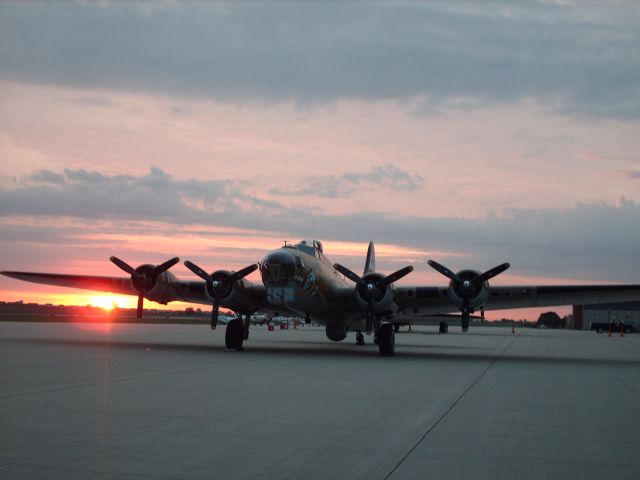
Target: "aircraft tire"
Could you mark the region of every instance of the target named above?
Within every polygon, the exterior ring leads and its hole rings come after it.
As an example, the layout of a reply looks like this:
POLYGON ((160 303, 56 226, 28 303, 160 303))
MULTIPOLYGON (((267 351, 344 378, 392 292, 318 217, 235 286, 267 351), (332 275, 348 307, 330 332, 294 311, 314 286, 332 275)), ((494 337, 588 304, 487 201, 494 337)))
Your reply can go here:
POLYGON ((225 345, 227 349, 239 351, 243 350, 242 346, 243 342, 243 325, 241 320, 236 319, 231 321, 227 324, 225 334, 225 345))
POLYGON ((393 356, 395 353, 395 333, 392 324, 381 324, 378 339, 379 352, 381 356, 393 356))
POLYGON ((356 344, 360 346, 365 345, 364 336, 361 332, 357 332, 356 335, 356 344))

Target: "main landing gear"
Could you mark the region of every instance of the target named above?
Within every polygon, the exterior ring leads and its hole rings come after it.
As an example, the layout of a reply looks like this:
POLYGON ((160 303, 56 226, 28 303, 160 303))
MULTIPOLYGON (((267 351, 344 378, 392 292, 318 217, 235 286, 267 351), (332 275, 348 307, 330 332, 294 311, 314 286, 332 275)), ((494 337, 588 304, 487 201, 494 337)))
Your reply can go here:
POLYGON ((249 336, 250 315, 246 315, 244 322, 240 314, 237 318, 228 322, 225 333, 225 347, 230 350, 243 351, 243 341, 248 340, 249 336))
POLYGON ((395 353, 395 338, 394 325, 389 323, 385 323, 380 326, 378 334, 378 342, 379 352, 381 356, 393 356, 395 353))
MULTIPOLYGON (((385 356, 393 356, 395 353, 395 325, 390 323, 384 323, 386 324, 381 324, 375 328, 374 343, 378 345, 380 355, 385 356)), ((365 345, 364 337, 363 333, 358 331, 356 334, 356 345, 365 345)))
POLYGON ((235 319, 228 322, 226 329, 225 336, 225 347, 230 350, 243 351, 242 343, 243 345, 243 324, 241 319, 235 319))

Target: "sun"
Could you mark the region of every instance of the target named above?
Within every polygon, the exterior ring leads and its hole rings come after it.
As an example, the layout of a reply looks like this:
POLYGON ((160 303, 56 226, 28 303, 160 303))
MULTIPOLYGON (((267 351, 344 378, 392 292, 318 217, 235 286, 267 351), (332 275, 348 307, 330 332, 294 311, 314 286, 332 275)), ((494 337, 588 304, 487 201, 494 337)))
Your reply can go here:
POLYGON ((98 307, 107 311, 110 311, 117 307, 121 307, 122 303, 118 297, 109 295, 105 295, 103 296, 93 296, 89 297, 88 303, 93 306, 98 307))

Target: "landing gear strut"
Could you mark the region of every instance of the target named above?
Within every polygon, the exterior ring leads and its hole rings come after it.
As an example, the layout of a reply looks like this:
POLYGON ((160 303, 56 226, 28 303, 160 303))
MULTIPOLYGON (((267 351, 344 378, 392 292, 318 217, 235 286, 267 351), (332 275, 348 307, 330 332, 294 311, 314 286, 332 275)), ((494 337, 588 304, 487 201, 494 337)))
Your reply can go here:
POLYGON ((383 356, 393 356, 395 352, 395 334, 393 324, 385 323, 380 326, 378 338, 379 353, 383 356))
POLYGON ((361 332, 357 332, 356 335, 356 344, 360 346, 365 345, 364 336, 361 332))
POLYGON ((379 345, 379 338, 381 323, 379 316, 377 316, 374 323, 373 328, 373 342, 375 345, 379 345))
POLYGON ((469 327, 469 320, 468 315, 466 319, 463 315, 463 317, 461 322, 461 326, 462 332, 467 332, 469 327))
POLYGON ((245 318, 243 326, 243 340, 248 340, 249 338, 250 318, 252 317, 248 314, 244 316, 246 317, 245 318))

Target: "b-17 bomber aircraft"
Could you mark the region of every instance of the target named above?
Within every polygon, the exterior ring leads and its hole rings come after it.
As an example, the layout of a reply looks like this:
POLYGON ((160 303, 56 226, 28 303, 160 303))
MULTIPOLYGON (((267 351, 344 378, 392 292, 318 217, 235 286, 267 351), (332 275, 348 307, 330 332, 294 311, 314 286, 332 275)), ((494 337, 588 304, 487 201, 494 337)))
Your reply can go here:
POLYGON ((640 300, 640 285, 489 286, 489 280, 508 269, 510 264, 504 263, 484 272, 466 269, 456 273, 431 259, 428 264, 450 280, 448 286, 401 286, 394 284, 414 270, 410 265, 388 275, 376 271, 374 243, 370 242, 362 276, 342 265, 333 263, 324 255, 322 243, 315 240, 304 240, 296 244, 285 243, 282 247, 267 254, 259 263, 250 265, 238 271, 217 270, 210 274, 190 261, 183 262, 200 280, 181 280, 168 270, 180 260, 176 257, 156 266, 147 264, 134 268, 116 257, 109 259, 130 276, 124 277, 96 276, 8 271, 0 272, 9 277, 31 282, 138 296, 137 317, 142 317, 144 298, 163 304, 175 301, 212 305, 211 328, 216 329, 219 307, 234 311, 238 317, 226 325, 225 346, 232 350, 242 350, 244 341, 248 339, 251 314, 261 311, 269 314, 299 317, 325 326, 327 339, 337 342, 344 340, 349 332, 355 332, 357 345, 364 344, 364 333, 373 334, 381 355, 390 356, 395 354, 395 330, 399 324, 431 324, 436 317, 459 312, 463 332, 467 330, 471 312, 488 310, 630 301, 640 300), (258 284, 248 281, 245 277, 259 268, 262 282, 258 284))

